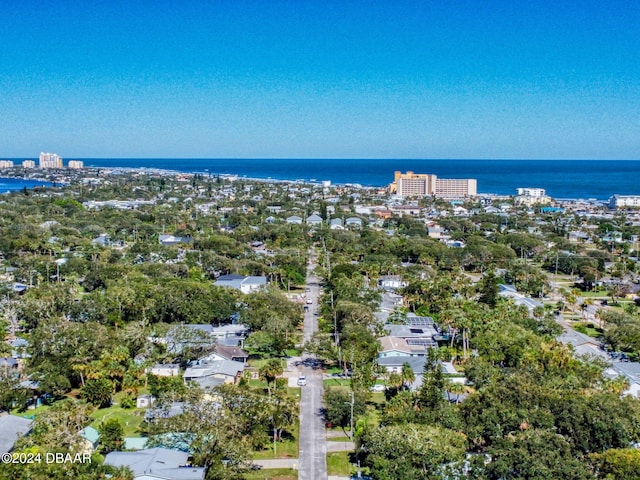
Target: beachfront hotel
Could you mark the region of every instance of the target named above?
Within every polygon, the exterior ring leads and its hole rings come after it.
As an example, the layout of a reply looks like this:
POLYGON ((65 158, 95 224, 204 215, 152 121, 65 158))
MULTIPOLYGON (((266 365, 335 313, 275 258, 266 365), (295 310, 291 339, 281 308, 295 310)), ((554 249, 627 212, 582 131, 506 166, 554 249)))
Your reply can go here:
POLYGON ((390 192, 402 197, 431 196, 446 198, 457 198, 473 196, 477 195, 477 179, 447 179, 439 178, 433 174, 419 174, 409 171, 404 174, 397 170, 394 174, 394 181, 390 186, 390 192))
POLYGON ((47 153, 41 152, 39 158, 39 168, 62 168, 63 164, 61 157, 54 153, 47 153))
POLYGON ((68 168, 71 169, 82 169, 84 166, 83 161, 75 160, 70 160, 68 163, 68 168))
POLYGON ((617 195, 617 194, 610 197, 608 205, 612 209, 629 207, 634 208, 640 208, 640 195, 617 195))

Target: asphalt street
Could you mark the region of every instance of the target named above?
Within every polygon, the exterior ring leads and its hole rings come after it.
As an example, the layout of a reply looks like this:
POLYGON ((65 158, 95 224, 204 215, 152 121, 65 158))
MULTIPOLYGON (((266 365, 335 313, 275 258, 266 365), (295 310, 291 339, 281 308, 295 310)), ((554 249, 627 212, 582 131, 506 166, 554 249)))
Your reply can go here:
MULTIPOLYGON (((307 385, 301 388, 300 413, 299 469, 298 479, 303 480, 327 480, 326 458, 327 452, 325 425, 322 414, 323 382, 323 376, 320 364, 314 356, 305 354, 302 358, 301 367, 302 373, 307 379, 307 385)), ((318 307, 318 300, 320 285, 317 277, 312 273, 315 266, 315 255, 312 251, 307 273, 307 289, 306 298, 312 302, 307 302, 308 309, 305 313, 304 320, 304 342, 310 340, 313 334, 318 328, 318 318, 316 314, 318 307)))

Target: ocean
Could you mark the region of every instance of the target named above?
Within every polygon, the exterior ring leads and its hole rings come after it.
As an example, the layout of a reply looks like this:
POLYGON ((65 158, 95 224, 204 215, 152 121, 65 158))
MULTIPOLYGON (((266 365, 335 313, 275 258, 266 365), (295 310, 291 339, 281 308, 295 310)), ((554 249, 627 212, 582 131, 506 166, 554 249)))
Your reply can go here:
POLYGON ((544 188, 554 198, 576 198, 606 200, 613 194, 640 194, 640 160, 437 160, 385 159, 172 159, 84 158, 85 166, 101 167, 156 168, 188 172, 206 172, 212 174, 235 174, 243 177, 267 179, 317 181, 327 180, 339 184, 351 183, 366 186, 385 186, 393 181, 393 174, 395 170, 434 174, 442 178, 475 178, 478 182, 478 192, 512 196, 518 187, 544 188))

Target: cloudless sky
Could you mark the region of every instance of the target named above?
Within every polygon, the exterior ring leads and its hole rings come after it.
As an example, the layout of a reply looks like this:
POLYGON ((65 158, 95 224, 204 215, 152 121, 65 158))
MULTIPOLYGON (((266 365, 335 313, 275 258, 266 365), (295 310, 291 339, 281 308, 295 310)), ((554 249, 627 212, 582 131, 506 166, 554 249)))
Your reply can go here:
POLYGON ((561 0, 321 1, 69 0, 0 0, 0 157, 34 158, 43 149, 66 157, 427 158, 600 158, 640 159, 640 3, 636 0, 561 0))

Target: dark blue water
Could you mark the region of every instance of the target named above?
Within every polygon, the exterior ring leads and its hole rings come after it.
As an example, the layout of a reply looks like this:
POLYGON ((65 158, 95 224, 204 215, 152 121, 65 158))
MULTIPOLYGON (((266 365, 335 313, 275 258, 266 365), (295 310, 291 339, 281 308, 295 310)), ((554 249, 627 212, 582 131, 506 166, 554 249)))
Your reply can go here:
POLYGON ((47 182, 27 180, 15 178, 0 178, 0 193, 5 193, 7 192, 21 190, 25 187, 28 189, 31 189, 35 187, 46 186, 51 186, 51 183, 47 182))
POLYGON ((190 172, 208 172, 212 174, 235 174, 252 178, 270 178, 282 180, 330 180, 334 183, 356 183, 367 186, 385 186, 392 182, 394 170, 434 174, 443 178, 475 178, 478 182, 478 192, 512 195, 517 187, 530 187, 545 188, 548 194, 556 198, 594 198, 605 200, 614 194, 640 194, 640 160, 634 160, 413 160, 391 159, 234 159, 122 159, 84 159, 85 166, 135 168, 140 167, 157 168, 190 172))

